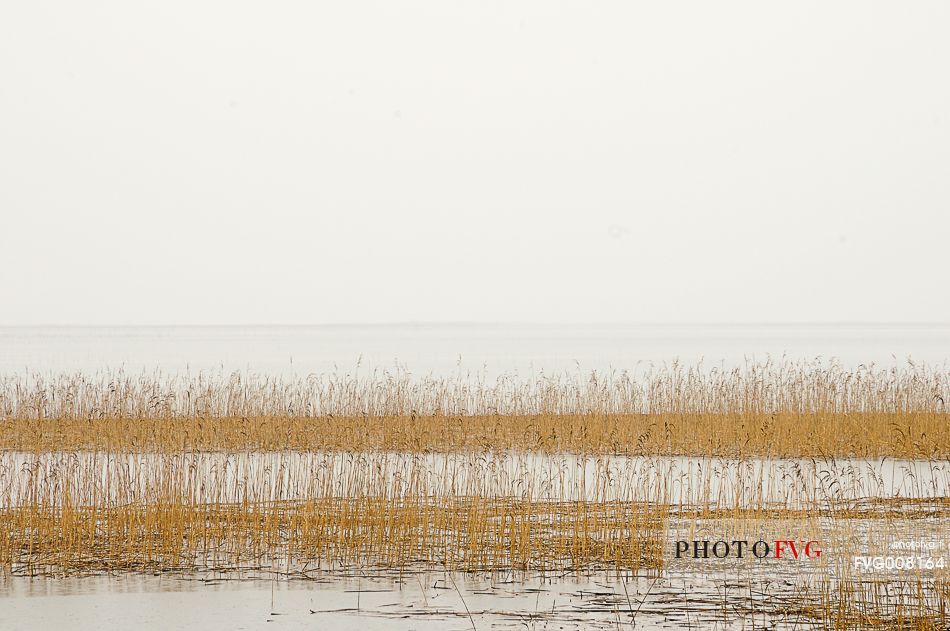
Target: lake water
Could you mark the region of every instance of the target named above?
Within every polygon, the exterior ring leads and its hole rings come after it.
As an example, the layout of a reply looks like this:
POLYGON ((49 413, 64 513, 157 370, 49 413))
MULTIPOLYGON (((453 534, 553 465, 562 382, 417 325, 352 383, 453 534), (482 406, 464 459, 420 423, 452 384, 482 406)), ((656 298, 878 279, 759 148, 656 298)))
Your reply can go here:
POLYGON ((473 324, 407 325, 238 327, 0 327, 0 373, 93 371, 122 368, 133 371, 160 369, 167 373, 237 370, 279 376, 348 371, 359 365, 363 369, 405 367, 417 374, 450 376, 473 371, 490 378, 503 373, 533 374, 583 370, 633 369, 639 364, 673 362, 736 366, 748 359, 762 360, 767 357, 803 360, 837 358, 844 367, 865 363, 888 365, 908 359, 941 365, 950 358, 950 325, 883 324, 745 325, 581 325, 473 324))
MULTIPOLYGON (((895 518, 877 526, 872 520, 853 520, 842 525, 820 517, 807 532, 821 541, 825 557, 793 561, 775 559, 713 560, 708 562, 671 558, 674 539, 695 537, 696 528, 716 538, 725 532, 717 521, 671 524, 668 566, 658 574, 641 575, 589 572, 567 575, 500 572, 452 574, 432 568, 413 572, 377 571, 373 568, 308 572, 306 578, 290 578, 249 569, 228 572, 126 574, 55 578, 0 575, 0 628, 7 629, 214 629, 339 629, 345 631, 510 629, 578 631, 582 629, 771 629, 787 631, 824 628, 820 620, 808 617, 809 607, 821 607, 821 593, 833 593, 840 579, 878 608, 886 603, 917 602, 918 577, 930 578, 931 571, 915 572, 905 582, 890 574, 857 577, 864 582, 854 585, 843 571, 854 554, 886 554, 886 543, 906 539, 945 542, 946 522, 921 525, 920 520, 895 518), (869 578, 891 580, 885 593, 869 578)), ((776 520, 756 521, 754 537, 794 533, 794 524, 776 520)))
MULTIPOLYGON (((489 577, 428 573, 399 578, 365 576, 323 581, 275 581, 224 576, 222 580, 192 578, 140 576, 0 580, 0 629, 45 629, 68 628, 78 631, 98 629, 228 630, 241 629, 331 629, 343 631, 382 631, 395 628, 422 631, 504 629, 614 630, 624 628, 680 630, 689 624, 721 629, 748 628, 748 618, 740 614, 725 622, 714 586, 703 578, 628 578, 625 583, 600 577, 560 580, 508 580, 502 574, 489 577)), ((812 628, 790 615, 759 613, 756 622, 772 621, 777 629, 812 628)))
POLYGON ((202 503, 272 502, 375 495, 392 498, 427 497, 436 502, 454 497, 529 498, 536 502, 645 502, 708 508, 756 507, 811 508, 870 499, 938 499, 950 495, 950 461, 841 458, 807 459, 755 458, 743 459, 673 456, 582 456, 566 454, 508 453, 421 454, 388 452, 356 453, 286 452, 192 452, 179 454, 60 452, 47 453, 0 452, 0 508, 19 506, 29 501, 55 504, 67 484, 72 502, 82 505, 149 501, 167 488, 184 490, 187 497, 202 503))

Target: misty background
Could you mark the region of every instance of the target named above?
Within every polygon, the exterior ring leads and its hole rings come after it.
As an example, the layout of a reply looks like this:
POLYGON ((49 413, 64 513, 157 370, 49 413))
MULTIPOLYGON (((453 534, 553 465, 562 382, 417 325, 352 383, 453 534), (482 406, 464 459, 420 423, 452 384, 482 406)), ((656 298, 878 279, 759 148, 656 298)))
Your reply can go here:
POLYGON ((950 50, 950 5, 943 2, 816 2, 774 3, 477 1, 323 2, 95 2, 4 2, 0 19, 0 324, 254 324, 416 322, 949 322, 950 296, 945 277, 950 201, 950 84, 945 79, 950 50))

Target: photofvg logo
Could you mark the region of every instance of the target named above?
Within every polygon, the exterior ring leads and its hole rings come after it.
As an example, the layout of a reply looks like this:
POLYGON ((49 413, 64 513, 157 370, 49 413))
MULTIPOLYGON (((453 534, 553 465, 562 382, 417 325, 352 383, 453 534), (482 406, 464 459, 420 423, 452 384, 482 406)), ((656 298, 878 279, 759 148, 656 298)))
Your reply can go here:
POLYGON ((700 559, 754 558, 762 560, 767 558, 799 560, 820 558, 822 553, 820 542, 816 540, 795 540, 787 539, 770 541, 760 540, 751 543, 747 540, 718 541, 702 540, 679 540, 675 542, 675 555, 677 559, 685 558, 700 559))

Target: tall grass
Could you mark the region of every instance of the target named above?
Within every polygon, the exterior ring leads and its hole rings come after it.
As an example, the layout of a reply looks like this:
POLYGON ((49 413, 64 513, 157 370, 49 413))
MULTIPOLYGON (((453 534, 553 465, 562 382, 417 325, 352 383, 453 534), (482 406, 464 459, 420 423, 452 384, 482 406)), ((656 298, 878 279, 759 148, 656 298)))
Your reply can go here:
POLYGON ((832 362, 764 362, 729 371, 676 364, 636 372, 593 373, 524 379, 509 375, 491 383, 465 377, 416 379, 409 373, 336 374, 284 380, 243 374, 187 376, 144 374, 133 377, 119 372, 96 375, 8 376, 0 379, 0 449, 107 449, 126 450, 239 449, 465 451, 476 449, 512 449, 578 453, 815 456, 830 455, 936 457, 950 452, 950 417, 944 403, 950 399, 950 372, 912 363, 889 369, 864 366, 848 371, 832 362))
MULTIPOLYGON (((736 370, 674 364, 631 371, 529 377, 417 377, 406 371, 321 375, 280 379, 246 374, 128 375, 120 371, 85 375, 12 375, 0 378, 0 562, 3 573, 29 576, 122 571, 265 570, 298 577, 355 567, 400 573, 422 568, 480 572, 653 573, 676 571, 670 553, 673 539, 742 534, 821 537, 830 547, 781 601, 751 597, 749 607, 776 607, 828 628, 948 628, 950 595, 947 572, 892 579, 859 577, 847 564, 859 535, 945 531, 950 520, 950 374, 947 369, 916 364, 846 369, 831 361, 747 363, 736 370)), ((740 599, 733 598, 724 608, 741 611, 740 599)))
POLYGON ((212 450, 244 450, 456 452, 517 450, 555 453, 638 455, 648 454, 741 457, 753 456, 826 458, 830 456, 887 457, 938 459, 950 454, 950 416, 931 412, 904 413, 726 414, 574 415, 492 416, 295 417, 49 418, 40 419, 16 418, 0 421, 0 449, 31 451, 58 450, 109 450, 134 452, 212 450))
POLYGON ((685 414, 718 415, 748 414, 931 413, 947 414, 946 401, 950 401, 950 370, 913 363, 887 368, 863 365, 850 371, 834 362, 767 361, 730 370, 673 364, 635 370, 548 375, 524 378, 510 374, 489 382, 480 375, 462 375, 447 378, 417 377, 407 371, 313 375, 297 378, 276 378, 242 373, 183 375, 152 373, 129 375, 121 371, 94 374, 10 375, 0 378, 0 419, 44 419, 228 417, 481 416, 685 414))
POLYGON ((133 458, 101 454, 63 454, 0 456, 0 522, 7 537, 0 539, 0 563, 13 573, 42 574, 119 569, 266 567, 270 569, 340 566, 400 567, 424 564, 459 570, 520 570, 557 571, 595 569, 635 570, 659 567, 662 546, 660 536, 668 511, 640 488, 614 489, 608 485, 609 473, 604 467, 554 480, 537 480, 531 468, 492 461, 487 455, 439 462, 419 457, 322 455, 306 459, 291 453, 249 458, 240 454, 189 454, 133 458))
MULTIPOLYGON (((766 476, 759 463, 688 459, 675 466, 666 459, 473 454, 232 453, 128 454, 7 452, 0 459, 0 565, 6 573, 29 576, 119 572, 269 571, 303 579, 353 569, 394 575, 433 568, 472 572, 628 575, 678 570, 671 546, 676 539, 787 538, 820 539, 825 556, 791 574, 783 561, 718 567, 715 561, 687 566, 688 573, 724 573, 727 584, 756 585, 776 576, 796 580, 794 599, 774 602, 757 595, 750 611, 775 613, 778 605, 827 628, 939 628, 948 622, 947 571, 870 581, 849 571, 850 554, 868 553, 854 537, 859 527, 872 539, 879 534, 939 537, 947 525, 949 468, 938 464, 913 470, 867 462, 861 472, 850 462, 785 463, 766 476)), ((730 612, 743 601, 730 595, 730 612)))

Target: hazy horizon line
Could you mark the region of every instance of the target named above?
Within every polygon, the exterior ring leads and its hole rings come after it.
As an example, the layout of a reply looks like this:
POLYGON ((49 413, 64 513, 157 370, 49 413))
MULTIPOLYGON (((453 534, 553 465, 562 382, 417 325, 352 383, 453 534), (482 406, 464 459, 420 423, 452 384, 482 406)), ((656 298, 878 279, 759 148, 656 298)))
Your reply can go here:
POLYGON ((483 321, 408 321, 295 323, 113 323, 80 323, 0 324, 0 329, 11 329, 70 328, 75 329, 112 328, 116 329, 147 328, 368 328, 475 327, 526 326, 559 327, 587 326, 594 327, 681 327, 700 326, 723 327, 760 326, 770 327, 793 326, 851 326, 862 327, 887 326, 950 327, 950 321, 884 320, 876 321, 868 320, 746 321, 677 321, 673 322, 653 321, 531 321, 511 320, 483 321))

